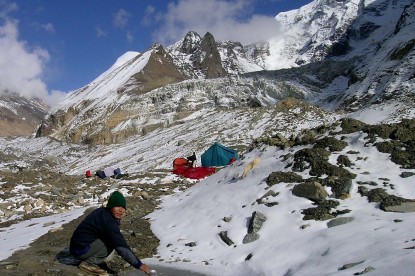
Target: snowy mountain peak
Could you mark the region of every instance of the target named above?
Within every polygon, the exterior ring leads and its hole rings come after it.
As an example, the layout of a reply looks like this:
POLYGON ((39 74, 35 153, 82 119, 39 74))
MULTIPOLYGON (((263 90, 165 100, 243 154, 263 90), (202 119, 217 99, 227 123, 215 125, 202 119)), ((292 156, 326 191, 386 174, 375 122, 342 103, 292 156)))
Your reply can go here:
POLYGON ((327 55, 327 51, 346 31, 353 21, 359 14, 359 7, 362 1, 360 0, 337 1, 327 0, 317 0, 297 10, 279 13, 275 18, 279 23, 284 34, 283 41, 272 41, 270 48, 285 62, 280 62, 280 65, 268 61, 268 68, 280 68, 296 66, 324 59, 327 55))
POLYGON ((189 31, 181 42, 180 51, 185 54, 190 54, 194 52, 196 50, 196 46, 200 44, 201 38, 196 32, 190 31, 189 31))
MULTIPOLYGON (((414 4, 411 0, 393 1, 382 0, 374 1, 363 1, 353 0, 337 1, 317 0, 299 9, 279 14, 275 17, 285 31, 278 39, 245 46, 240 43, 231 41, 217 42, 212 34, 208 32, 203 37, 191 31, 181 40, 166 48, 157 43, 145 53, 130 52, 120 57, 112 67, 87 86, 72 93, 46 117, 40 128, 39 135, 52 135, 56 138, 79 142, 110 143, 122 141, 133 135, 141 134, 161 128, 169 127, 188 116, 194 118, 205 112, 214 112, 219 108, 269 107, 287 97, 300 98, 331 111, 354 112, 379 104, 394 105, 398 102, 412 103, 411 96, 413 89, 413 63, 415 32, 413 14, 414 4)), ((385 120, 401 118, 412 111, 410 105, 397 115, 385 115, 385 120)))

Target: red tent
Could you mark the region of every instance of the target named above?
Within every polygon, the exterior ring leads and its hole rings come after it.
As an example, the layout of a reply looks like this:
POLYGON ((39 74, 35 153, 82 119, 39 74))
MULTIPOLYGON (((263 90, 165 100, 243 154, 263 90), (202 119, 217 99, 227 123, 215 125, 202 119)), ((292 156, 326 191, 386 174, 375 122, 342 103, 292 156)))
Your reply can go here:
POLYGON ((173 162, 173 169, 184 168, 190 167, 188 166, 190 165, 187 159, 183 158, 176 158, 173 162))

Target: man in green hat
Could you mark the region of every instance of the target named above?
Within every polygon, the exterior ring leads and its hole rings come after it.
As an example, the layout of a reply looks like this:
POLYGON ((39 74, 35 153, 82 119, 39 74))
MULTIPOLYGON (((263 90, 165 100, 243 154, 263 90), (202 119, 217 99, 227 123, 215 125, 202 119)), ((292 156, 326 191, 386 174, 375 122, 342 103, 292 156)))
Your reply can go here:
POLYGON ((150 268, 139 260, 131 250, 120 230, 121 218, 125 215, 126 207, 126 200, 120 192, 116 191, 110 195, 106 207, 101 207, 95 210, 84 219, 77 227, 72 236, 70 243, 70 253, 82 261, 79 266, 80 269, 95 275, 108 275, 106 270, 102 268, 106 266, 105 259, 115 250, 124 260, 134 267, 146 273, 150 273, 150 268))

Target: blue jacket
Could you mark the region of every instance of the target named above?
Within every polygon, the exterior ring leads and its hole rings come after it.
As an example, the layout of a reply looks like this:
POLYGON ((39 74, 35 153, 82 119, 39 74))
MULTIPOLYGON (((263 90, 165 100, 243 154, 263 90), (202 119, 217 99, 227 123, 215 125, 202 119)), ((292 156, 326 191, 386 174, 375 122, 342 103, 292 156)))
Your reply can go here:
POLYGON ((120 221, 113 217, 109 210, 103 207, 100 207, 88 215, 78 226, 71 237, 70 246, 70 251, 74 256, 78 257, 86 253, 89 249, 89 245, 96 240, 99 239, 104 242, 107 248, 111 251, 115 249, 118 254, 126 261, 135 268, 139 269, 142 263, 132 252, 120 230, 120 221))

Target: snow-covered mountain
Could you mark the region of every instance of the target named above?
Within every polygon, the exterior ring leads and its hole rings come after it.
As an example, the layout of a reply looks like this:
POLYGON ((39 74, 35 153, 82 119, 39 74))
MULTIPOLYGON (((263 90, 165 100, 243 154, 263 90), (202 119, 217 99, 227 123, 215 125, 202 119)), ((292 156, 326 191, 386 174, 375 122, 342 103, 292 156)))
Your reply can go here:
POLYGON ((316 0, 300 9, 278 14, 275 19, 280 23, 282 32, 275 40, 244 46, 237 42, 216 42, 212 34, 208 33, 202 37, 191 31, 181 40, 165 49, 162 45, 155 45, 144 53, 130 52, 120 57, 112 67, 88 85, 70 94, 46 116, 37 132, 37 136, 49 135, 60 140, 98 144, 118 143, 134 135, 143 135, 160 128, 168 128, 180 123, 186 117, 198 120, 200 114, 226 109, 237 109, 252 112, 253 107, 271 108, 277 102, 289 97, 302 99, 329 111, 352 112, 364 112, 365 108, 373 108, 379 105, 395 105, 404 103, 399 114, 389 114, 385 119, 394 120, 405 116, 413 109, 415 39, 414 2, 409 0, 395 1, 380 0, 372 1, 347 0, 343 1, 316 0))
POLYGON ((29 136, 35 131, 43 118, 47 113, 49 109, 49 106, 41 100, 37 98, 28 98, 11 91, 4 91, 0 93, 0 136, 29 136))

